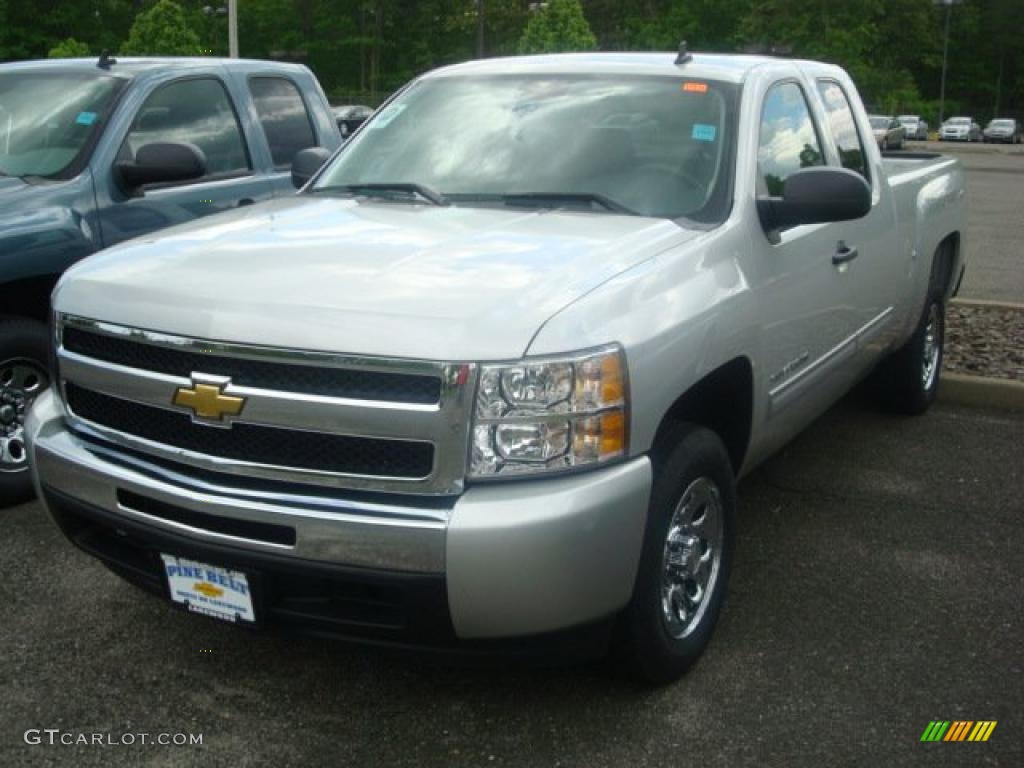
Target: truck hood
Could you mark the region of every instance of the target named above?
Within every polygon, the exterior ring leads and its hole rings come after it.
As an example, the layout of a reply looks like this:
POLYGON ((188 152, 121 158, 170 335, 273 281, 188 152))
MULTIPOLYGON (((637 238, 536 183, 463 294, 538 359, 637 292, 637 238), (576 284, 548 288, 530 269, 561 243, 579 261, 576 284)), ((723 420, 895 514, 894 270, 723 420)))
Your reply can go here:
POLYGON ((58 311, 125 325, 198 338, 343 353, 446 360, 512 359, 521 356, 542 324, 556 312, 620 272, 698 234, 665 220, 617 215, 494 208, 442 207, 302 196, 275 201, 183 225, 109 249, 74 266, 61 281, 53 302, 58 311))

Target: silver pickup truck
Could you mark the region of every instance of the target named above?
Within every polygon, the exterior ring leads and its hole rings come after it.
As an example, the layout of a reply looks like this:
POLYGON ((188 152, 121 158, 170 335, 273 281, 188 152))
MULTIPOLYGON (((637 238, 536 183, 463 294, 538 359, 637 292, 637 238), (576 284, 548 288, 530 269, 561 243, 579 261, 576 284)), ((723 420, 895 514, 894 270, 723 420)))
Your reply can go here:
POLYGON ((891 408, 920 414, 935 398, 942 358, 944 308, 964 273, 965 179, 957 161, 933 154, 882 158, 855 88, 843 70, 823 63, 681 53, 673 54, 587 54, 481 61, 441 69, 413 81, 372 117, 294 196, 188 224, 114 247, 71 268, 53 292, 53 389, 36 400, 26 426, 38 493, 68 538, 121 576, 190 610, 245 625, 284 624, 351 639, 478 651, 597 639, 619 642, 644 677, 663 682, 683 674, 706 646, 721 609, 734 553, 736 482, 870 373, 891 408))

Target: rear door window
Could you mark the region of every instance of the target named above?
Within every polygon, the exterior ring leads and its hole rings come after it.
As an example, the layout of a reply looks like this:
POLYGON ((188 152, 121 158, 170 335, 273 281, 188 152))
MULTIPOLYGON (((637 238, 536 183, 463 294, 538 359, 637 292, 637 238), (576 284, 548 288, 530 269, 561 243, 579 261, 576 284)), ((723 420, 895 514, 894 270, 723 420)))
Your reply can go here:
MULTIPOLYGON (((829 130, 839 153, 840 162, 843 167, 861 174, 864 178, 869 180, 869 175, 864 145, 857 129, 852 110, 846 95, 839 83, 832 80, 818 80, 817 86, 825 107, 829 130)), ((898 124, 894 119, 893 124, 897 128, 898 124)))
POLYGON ((249 87, 263 131, 269 146, 274 167, 283 168, 290 166, 296 153, 303 149, 317 145, 312 123, 303 99, 296 85, 288 79, 277 77, 254 77, 249 79, 249 87))

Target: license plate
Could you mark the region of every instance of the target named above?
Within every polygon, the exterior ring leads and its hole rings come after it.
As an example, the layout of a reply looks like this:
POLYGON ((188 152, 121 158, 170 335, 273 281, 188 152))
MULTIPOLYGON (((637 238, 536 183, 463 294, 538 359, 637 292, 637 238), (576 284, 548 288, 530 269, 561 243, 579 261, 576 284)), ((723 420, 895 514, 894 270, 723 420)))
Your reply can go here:
POLYGON ((255 622, 253 602, 248 579, 244 573, 169 555, 162 554, 171 600, 184 605, 191 611, 231 622, 255 622))

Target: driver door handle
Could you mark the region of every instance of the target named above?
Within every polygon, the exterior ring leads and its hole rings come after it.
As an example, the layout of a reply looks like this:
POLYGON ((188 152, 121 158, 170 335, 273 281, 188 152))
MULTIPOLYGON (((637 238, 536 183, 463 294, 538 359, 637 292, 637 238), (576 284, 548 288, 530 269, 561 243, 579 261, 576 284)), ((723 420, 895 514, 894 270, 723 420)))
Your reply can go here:
POLYGON ((837 249, 833 255, 832 260, 833 265, 838 266, 849 262, 858 257, 858 251, 856 247, 849 247, 842 241, 838 242, 837 249))

